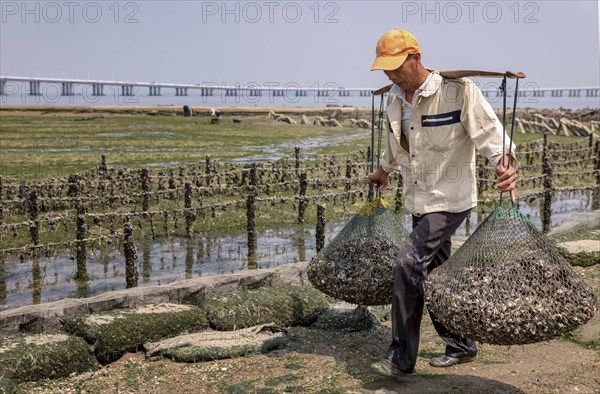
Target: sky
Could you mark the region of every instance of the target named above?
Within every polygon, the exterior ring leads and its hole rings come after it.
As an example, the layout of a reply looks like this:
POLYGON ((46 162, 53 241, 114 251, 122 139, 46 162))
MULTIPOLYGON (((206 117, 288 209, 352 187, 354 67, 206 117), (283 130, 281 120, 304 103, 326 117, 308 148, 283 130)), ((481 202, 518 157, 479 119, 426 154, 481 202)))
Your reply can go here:
POLYGON ((389 83, 383 72, 369 70, 374 57, 377 40, 386 31, 396 27, 411 31, 420 42, 423 63, 428 67, 440 70, 467 69, 524 71, 527 75, 526 83, 541 87, 591 87, 600 85, 600 35, 598 1, 250 1, 246 2, 200 1, 2 1, 0 5, 0 76, 15 76, 123 80, 141 82, 255 84, 262 86, 277 85, 319 87, 331 84, 344 87, 376 88, 389 83))

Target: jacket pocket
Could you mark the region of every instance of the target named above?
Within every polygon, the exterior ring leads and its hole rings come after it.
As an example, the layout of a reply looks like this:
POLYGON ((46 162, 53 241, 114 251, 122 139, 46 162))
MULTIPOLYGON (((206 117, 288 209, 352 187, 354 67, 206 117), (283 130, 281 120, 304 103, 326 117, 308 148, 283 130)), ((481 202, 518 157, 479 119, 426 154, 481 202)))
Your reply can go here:
POLYGON ((460 119, 461 111, 459 110, 431 115, 421 115, 421 125, 425 144, 427 149, 435 151, 445 152, 453 148, 455 144, 455 137, 460 124, 460 119))

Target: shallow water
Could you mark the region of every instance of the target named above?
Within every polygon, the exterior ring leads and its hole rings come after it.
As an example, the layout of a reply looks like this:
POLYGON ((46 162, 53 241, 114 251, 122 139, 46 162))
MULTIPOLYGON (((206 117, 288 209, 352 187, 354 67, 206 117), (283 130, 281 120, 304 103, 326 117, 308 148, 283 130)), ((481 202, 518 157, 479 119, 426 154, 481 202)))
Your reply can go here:
POLYGON ((339 134, 330 136, 307 138, 303 139, 301 144, 295 142, 274 144, 266 146, 254 147, 245 147, 248 152, 256 152, 254 155, 240 158, 235 158, 230 161, 241 163, 247 163, 278 160, 285 157, 291 157, 290 152, 294 152, 294 148, 298 146, 303 149, 303 154, 310 154, 312 150, 326 146, 348 146, 347 142, 353 140, 364 138, 370 135, 370 131, 362 130, 358 132, 339 134))
MULTIPOLYGON (((248 258, 247 235, 212 237, 201 237, 192 239, 176 238, 155 241, 138 241, 137 267, 139 274, 138 286, 166 284, 175 281, 211 275, 232 273, 243 270, 274 267, 300 261, 309 261, 315 254, 315 241, 314 228, 298 227, 259 231, 257 235, 257 248, 255 258, 248 258)), ((0 310, 31 304, 53 301, 68 297, 90 297, 107 291, 125 289, 125 270, 122 245, 116 244, 102 250, 92 248, 88 252, 87 270, 90 279, 86 284, 78 284, 72 279, 76 272, 75 263, 69 251, 49 257, 41 257, 21 263, 18 258, 11 258, 0 264, 0 310)), ((590 211, 592 207, 592 192, 587 192, 557 193, 552 205, 552 227, 558 226, 576 213, 590 211)), ((520 201, 519 208, 537 227, 541 229, 540 198, 529 203, 520 201)), ((327 224, 325 229, 326 245, 341 230, 348 220, 327 224)), ((478 213, 472 212, 469 232, 473 233, 478 223, 478 213)), ((402 222, 408 230, 411 225, 411 215, 401 215, 402 222)), ((455 234, 463 236, 468 234, 464 222, 455 234)))

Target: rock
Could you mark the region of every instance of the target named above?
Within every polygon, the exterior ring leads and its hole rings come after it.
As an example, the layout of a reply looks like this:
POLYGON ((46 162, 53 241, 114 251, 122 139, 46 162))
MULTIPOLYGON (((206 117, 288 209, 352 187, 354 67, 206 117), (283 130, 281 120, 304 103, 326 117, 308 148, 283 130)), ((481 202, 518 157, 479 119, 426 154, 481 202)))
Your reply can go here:
POLYGON ((340 123, 335 119, 328 119, 324 124, 325 126, 332 127, 342 127, 340 123))
POLYGON ((339 119, 342 113, 341 110, 337 109, 328 113, 328 119, 339 119))
POLYGON ((104 363, 119 359, 126 351, 134 351, 145 342, 166 338, 186 332, 194 332, 208 328, 208 321, 204 311, 194 306, 162 303, 160 304, 143 306, 138 308, 100 313, 89 316, 79 316, 66 319, 64 327, 66 331, 86 339, 89 343, 94 344, 94 351, 99 361, 104 363))
POLYGON ((585 136, 589 135, 589 131, 582 127, 581 123, 574 120, 564 118, 560 118, 560 126, 557 133, 558 135, 571 136, 585 136))
POLYGON ((0 337, 14 335, 21 332, 36 333, 44 332, 49 333, 62 331, 62 320, 69 317, 112 310, 118 308, 126 308, 166 302, 199 305, 206 297, 218 297, 240 289, 254 289, 264 286, 297 285, 302 286, 309 284, 306 275, 306 261, 273 268, 244 271, 233 274, 214 275, 179 281, 164 285, 132 288, 123 290, 107 292, 97 296, 87 298, 73 299, 67 298, 62 300, 36 305, 31 305, 0 311, 0 337))
POLYGON ((310 125, 311 123, 309 119, 306 115, 302 115, 302 117, 300 123, 302 125, 310 125))
POLYGON ((279 121, 294 125, 298 123, 295 120, 288 116, 280 116, 275 120, 279 121))
POLYGON ((71 375, 100 369, 100 365, 94 356, 90 354, 89 347, 82 338, 63 334, 51 335, 23 335, 13 338, 0 340, 0 378, 14 381, 18 383, 28 381, 37 381, 43 379, 49 379, 67 377, 71 375))
POLYGON ((371 123, 363 119, 357 119, 359 120, 353 119, 351 119, 351 127, 357 127, 367 129, 371 129, 371 123))
POLYGON ((364 306, 359 306, 355 308, 341 307, 335 307, 327 309, 324 313, 319 316, 316 322, 311 325, 311 328, 315 328, 325 330, 345 332, 353 332, 369 330, 380 326, 379 320, 364 306))
POLYGON ((202 305, 210 322, 211 327, 220 331, 229 331, 272 322, 282 326, 311 325, 317 318, 330 304, 324 294, 311 287, 287 286, 280 287, 262 288, 258 290, 237 292, 215 299, 206 300, 202 305))
POLYGON ((198 333, 183 335, 144 345, 146 357, 163 356, 179 362, 197 362, 244 356, 266 352, 284 347, 290 340, 285 329, 270 323, 233 331, 206 331, 198 333))
POLYGON ((342 127, 340 123, 337 120, 333 119, 325 119, 322 117, 316 117, 313 123, 314 125, 319 126, 338 127, 342 127))
MULTIPOLYGON (((517 111, 516 124, 516 133, 544 133, 569 136, 588 136, 592 133, 596 133, 600 132, 600 124, 598 120, 597 110, 580 110, 562 109, 552 110, 544 109, 540 110, 526 109, 520 109, 517 111)), ((507 113, 507 124, 511 125, 511 114, 507 113)), ((501 110, 496 110, 499 116, 501 116, 501 110)))
POLYGON ((579 253, 587 253, 600 252, 600 240, 578 240, 576 241, 564 242, 559 244, 559 246, 563 247, 570 253, 576 254, 579 253))

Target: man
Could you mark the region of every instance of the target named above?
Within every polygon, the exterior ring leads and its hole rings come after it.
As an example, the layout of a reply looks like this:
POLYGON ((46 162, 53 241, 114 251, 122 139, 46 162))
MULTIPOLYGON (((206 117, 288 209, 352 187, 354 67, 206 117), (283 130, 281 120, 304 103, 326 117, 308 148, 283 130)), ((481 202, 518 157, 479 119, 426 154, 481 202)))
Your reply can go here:
MULTIPOLYGON (((504 131, 493 110, 474 83, 467 79, 444 79, 437 72, 429 70, 422 65, 419 44, 413 35, 401 29, 394 29, 384 34, 378 42, 376 50, 377 56, 370 70, 382 70, 393 83, 387 103, 386 112, 389 129, 380 168, 368 175, 369 181, 378 184, 381 189, 387 189, 389 173, 399 170, 403 177, 406 208, 413 216, 413 232, 397 252, 392 303, 392 342, 382 362, 370 366, 375 373, 385 376, 400 376, 414 372, 416 361, 424 303, 424 282, 429 272, 447 260, 451 250, 451 236, 477 203, 475 171, 475 149, 486 155, 499 177, 496 189, 503 193, 512 193, 515 188, 517 159, 513 156, 503 155, 503 141, 504 131)), ((451 333, 430 313, 435 328, 446 344, 445 355, 430 359, 430 366, 447 367, 474 360, 477 352, 476 342, 451 333)), ((504 151, 509 152, 510 139, 505 136, 506 144, 504 151)))

